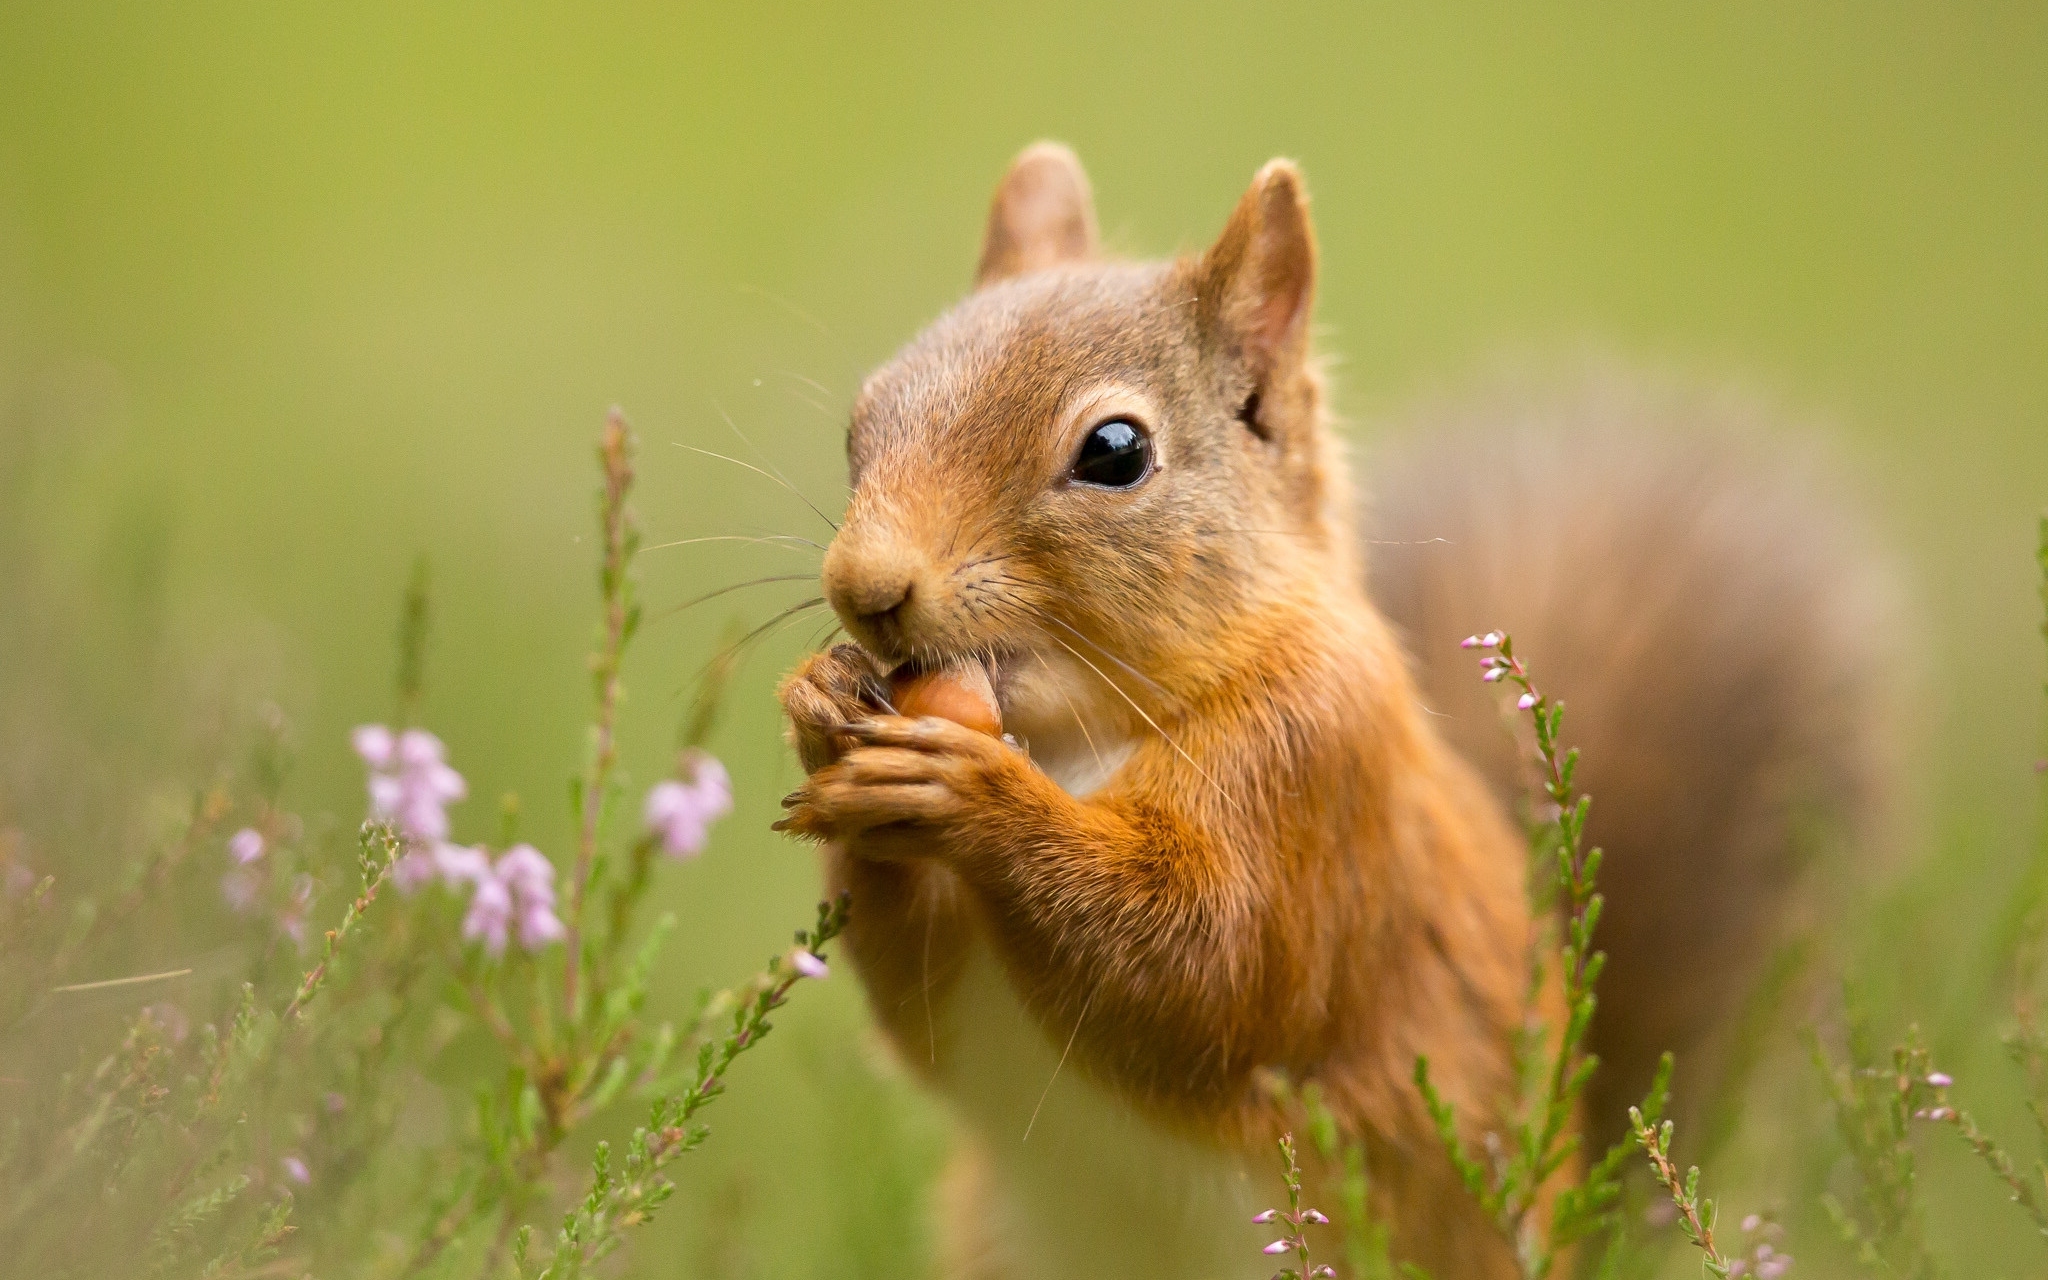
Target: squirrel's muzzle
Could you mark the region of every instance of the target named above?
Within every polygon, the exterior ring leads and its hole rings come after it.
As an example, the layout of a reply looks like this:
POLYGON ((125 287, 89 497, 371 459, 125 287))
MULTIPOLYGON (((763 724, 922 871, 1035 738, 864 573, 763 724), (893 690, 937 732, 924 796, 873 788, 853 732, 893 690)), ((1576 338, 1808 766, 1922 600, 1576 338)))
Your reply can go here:
POLYGON ((920 599, 920 584, 926 575, 924 557, 898 538, 885 534, 877 536, 849 525, 833 541, 823 562, 822 585, 827 599, 849 633, 875 656, 892 662, 906 659, 916 643, 915 615, 924 601, 920 599))

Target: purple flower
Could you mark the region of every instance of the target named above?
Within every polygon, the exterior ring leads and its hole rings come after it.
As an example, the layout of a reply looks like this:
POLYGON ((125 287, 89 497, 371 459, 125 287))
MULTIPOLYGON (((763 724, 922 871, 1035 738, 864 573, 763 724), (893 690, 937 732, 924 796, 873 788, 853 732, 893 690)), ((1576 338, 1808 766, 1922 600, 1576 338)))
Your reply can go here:
POLYGON ((717 759, 703 752, 691 752, 684 764, 688 779, 671 779, 658 784, 647 794, 643 816, 648 829, 659 838, 665 852, 676 858, 689 858, 701 853, 707 844, 710 826, 732 810, 732 792, 729 774, 717 759))
POLYGON ((807 949, 799 947, 792 952, 790 959, 792 966, 800 976, 815 979, 822 979, 829 976, 829 968, 824 960, 807 949))
POLYGON ((1950 1087, 1953 1083, 1953 1078, 1944 1072, 1936 1071, 1925 1076, 1925 1082, 1928 1086, 1939 1089, 1950 1087))
POLYGON ((440 873, 452 883, 460 878, 448 872, 441 851, 450 829, 445 806, 467 796, 464 778, 445 763, 443 743, 434 735, 422 729, 410 729, 396 735, 380 724, 357 727, 351 735, 354 748, 371 770, 367 783, 372 819, 391 823, 409 847, 394 869, 394 879, 402 891, 411 892, 440 873))
POLYGON ((463 936, 470 941, 481 941, 491 956, 502 955, 515 924, 521 946, 531 952, 563 938, 567 930, 554 911, 554 865, 532 845, 522 844, 513 846, 492 865, 479 850, 468 850, 477 857, 463 874, 474 881, 474 893, 463 923, 463 936))
POLYGON ((287 1177, 292 1181, 302 1185, 310 1184, 311 1180, 310 1170, 302 1158, 296 1155, 286 1155, 280 1160, 280 1164, 287 1177))
POLYGON ((1309 1224, 1326 1225, 1330 1222, 1326 1215, 1315 1209, 1307 1209, 1302 1211, 1302 1221, 1309 1224))
POLYGON ((438 873, 448 884, 475 883, 491 874, 491 862, 487 851, 480 847, 444 843, 435 847, 429 856, 432 872, 438 873))
POLYGON ((1529 710, 1536 705, 1537 699, 1534 694, 1525 692, 1517 701, 1517 708, 1523 710, 1529 710))
POLYGON ((260 859, 266 851, 266 842, 261 833, 252 828, 244 827, 230 836, 227 842, 227 850, 237 864, 246 865, 260 859))
POLYGON ((462 936, 469 941, 482 941, 487 952, 494 957, 502 955, 505 949, 513 910, 511 891, 503 881, 492 875, 477 882, 462 927, 462 936))
POLYGON ((1271 1222, 1277 1217, 1277 1209, 1267 1209, 1255 1215, 1251 1220, 1255 1224, 1263 1225, 1271 1222))
POLYGON ((394 750, 394 738, 390 731, 383 725, 363 725, 352 731, 351 740, 354 749, 371 769, 380 770, 389 766, 394 750))
POLYGON ((1754 1212, 1745 1216, 1741 1223, 1741 1229, 1745 1232, 1755 1232, 1762 1224, 1762 1216, 1754 1212))
POLYGON ((1292 1241, 1283 1238, 1275 1241, 1265 1246, 1262 1252, 1267 1255, 1277 1255, 1287 1252, 1292 1246, 1292 1241))

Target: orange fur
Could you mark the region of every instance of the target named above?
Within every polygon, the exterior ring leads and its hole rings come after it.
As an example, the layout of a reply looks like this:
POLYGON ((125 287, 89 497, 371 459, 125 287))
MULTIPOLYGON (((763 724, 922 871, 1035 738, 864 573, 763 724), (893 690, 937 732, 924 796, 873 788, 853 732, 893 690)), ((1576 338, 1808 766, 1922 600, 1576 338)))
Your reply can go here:
POLYGON ((1110 1127, 1221 1175, 1109 1167, 1104 1192, 1136 1246, 1119 1274, 1193 1276, 1221 1266, 1190 1244, 1210 1203, 1244 1204, 1270 1183, 1277 1115, 1256 1081, 1264 1068, 1320 1082, 1340 1123, 1365 1140, 1378 1204, 1394 1225, 1394 1251, 1443 1277, 1512 1274, 1510 1253, 1457 1184, 1411 1080, 1418 1054, 1473 1136, 1498 1128, 1529 979, 1525 844, 1477 773, 1437 735, 1394 633, 1366 596, 1345 463, 1328 423, 1307 336, 1315 257, 1301 176, 1285 161, 1264 168, 1207 254, 1158 265, 1097 260, 1086 178, 1064 148, 1030 149, 996 195, 977 290, 868 380, 855 407, 849 445, 855 492, 824 567, 825 591, 855 641, 811 657, 781 691, 807 778, 783 826, 824 843, 827 880, 853 894, 848 945, 883 1033, 960 1116, 965 1164, 951 1185, 959 1275, 1058 1275, 1064 1197, 1102 1160, 1083 1143, 1040 1154, 1028 1148, 1045 1109, 1110 1098, 1110 1127), (1014 747, 946 721, 881 715, 884 674, 907 660, 932 665, 972 658, 989 663, 1014 747), (979 956, 989 956, 1052 1067, 1043 1091, 992 1084, 979 956), (1066 472, 1087 429, 1117 415, 1145 424, 1157 449, 1157 469, 1134 489, 1110 491, 1067 483, 1066 472))

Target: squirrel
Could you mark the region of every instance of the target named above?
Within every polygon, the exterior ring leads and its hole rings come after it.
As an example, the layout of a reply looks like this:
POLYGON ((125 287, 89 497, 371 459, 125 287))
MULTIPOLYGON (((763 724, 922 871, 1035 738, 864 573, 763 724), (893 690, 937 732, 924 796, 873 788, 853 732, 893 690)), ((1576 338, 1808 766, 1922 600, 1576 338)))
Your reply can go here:
POLYGON ((1858 824, 1884 781, 1869 712, 1881 681, 1855 550, 1816 512, 1638 431, 1531 430, 1528 445, 1446 431, 1386 460, 1362 517, 1309 333, 1317 254, 1302 173, 1285 159, 1262 167, 1207 251, 1160 263, 1102 256, 1088 180, 1071 150, 1041 142, 1017 157, 995 193, 972 292, 865 381, 850 412, 850 504, 822 563, 822 589, 851 640, 809 656, 779 690, 806 777, 777 826, 820 843, 827 883, 852 901, 846 944, 884 1038, 957 1120, 958 1148, 941 1187, 942 1271, 963 1280, 1112 1274, 1184 1279, 1245 1274, 1269 1234, 1250 1215, 1280 1197, 1270 1072, 1317 1085, 1340 1127, 1361 1139, 1393 1254, 1441 1277, 1516 1275, 1513 1252, 1462 1188, 1413 1079, 1419 1055, 1472 1140, 1503 1127, 1530 996, 1529 850, 1515 807, 1527 774, 1456 638, 1502 623, 1570 706, 1566 738, 1583 742, 1609 901, 1598 940, 1614 957, 1592 1041, 1613 1080, 1584 1101, 1588 1131, 1609 1132, 1660 1051, 1708 1044, 1767 946, 1799 861, 1794 810, 1858 824), (889 677, 954 666, 987 676, 1004 734, 893 712, 889 677))

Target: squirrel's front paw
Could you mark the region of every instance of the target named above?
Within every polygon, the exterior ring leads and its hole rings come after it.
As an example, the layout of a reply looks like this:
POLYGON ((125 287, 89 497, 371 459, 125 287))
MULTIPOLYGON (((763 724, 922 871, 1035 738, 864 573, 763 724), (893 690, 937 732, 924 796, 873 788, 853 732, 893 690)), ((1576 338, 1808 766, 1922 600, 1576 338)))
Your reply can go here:
POLYGON ((837 731, 854 744, 838 761, 814 772, 808 782, 783 801, 789 813, 775 828, 819 839, 842 839, 888 827, 922 828, 933 834, 997 818, 1036 791, 1054 786, 1037 773, 1023 752, 998 739, 943 719, 880 716, 847 723, 837 731))
POLYGON ((790 724, 790 737, 806 773, 814 773, 840 756, 839 736, 850 722, 861 720, 888 704, 888 682, 871 657, 856 644, 843 643, 811 656, 780 685, 779 697, 790 724))

